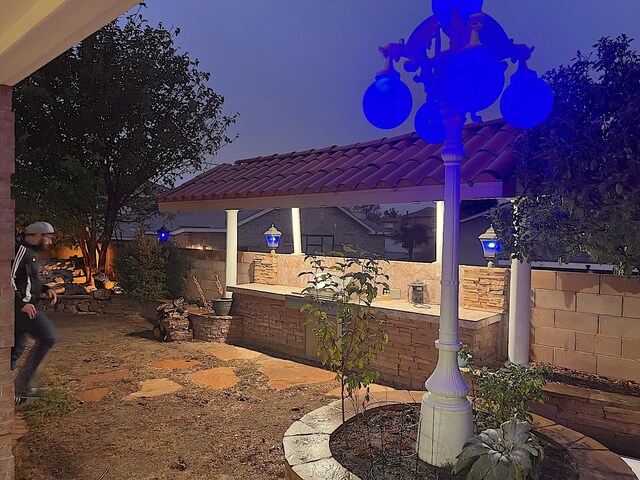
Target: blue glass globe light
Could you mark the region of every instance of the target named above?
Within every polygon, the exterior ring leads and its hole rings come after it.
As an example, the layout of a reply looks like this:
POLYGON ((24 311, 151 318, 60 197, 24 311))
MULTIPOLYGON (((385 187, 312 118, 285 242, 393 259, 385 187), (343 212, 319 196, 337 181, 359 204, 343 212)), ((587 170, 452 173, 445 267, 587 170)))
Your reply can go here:
POLYGON ((479 112, 489 107, 499 98, 504 86, 506 63, 499 60, 485 46, 474 46, 452 56, 444 61, 442 66, 444 75, 443 85, 448 103, 458 109, 461 113, 468 112, 479 112))
POLYGON ((425 103, 418 110, 415 117, 414 123, 416 131, 422 140, 428 143, 435 144, 444 142, 446 135, 445 128, 441 111, 440 111, 435 104, 425 103))
POLYGON ((364 114, 367 119, 373 126, 383 129, 389 129, 394 128, 402 124, 408 117, 412 108, 412 96, 408 87, 399 78, 399 74, 378 75, 375 81, 368 87, 364 95, 362 104, 364 114))
POLYGON ((537 76, 536 72, 525 67, 520 69, 512 75, 510 84, 504 92, 501 99, 500 106, 502 115, 507 122, 516 127, 524 129, 531 128, 541 123, 548 117, 552 110, 554 102, 553 90, 546 82, 537 76))
POLYGON ((451 10, 453 9, 457 10, 460 15, 465 22, 467 21, 469 16, 475 13, 482 11, 483 4, 483 0, 432 0, 432 11, 441 23, 448 23, 451 19, 451 10))

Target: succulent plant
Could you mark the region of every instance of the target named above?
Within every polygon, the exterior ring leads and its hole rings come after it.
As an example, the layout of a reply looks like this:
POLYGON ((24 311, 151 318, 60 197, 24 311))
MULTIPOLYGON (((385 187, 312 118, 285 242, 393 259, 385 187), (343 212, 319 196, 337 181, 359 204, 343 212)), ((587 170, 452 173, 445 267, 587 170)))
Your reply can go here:
POLYGON ((499 429, 487 429, 466 442, 452 470, 452 478, 456 480, 536 480, 539 476, 539 467, 543 457, 543 451, 528 422, 520 422, 512 420, 502 423, 499 429))

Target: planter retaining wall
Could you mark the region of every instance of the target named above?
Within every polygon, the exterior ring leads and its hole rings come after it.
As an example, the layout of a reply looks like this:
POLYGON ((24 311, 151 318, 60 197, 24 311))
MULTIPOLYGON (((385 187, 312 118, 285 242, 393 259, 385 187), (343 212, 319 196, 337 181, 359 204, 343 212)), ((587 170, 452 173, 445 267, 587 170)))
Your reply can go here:
POLYGON ((595 439, 610 449, 620 454, 640 458, 640 398, 627 395, 622 395, 557 383, 552 383, 545 385, 544 389, 548 396, 548 400, 543 404, 531 402, 528 406, 533 412, 595 439))

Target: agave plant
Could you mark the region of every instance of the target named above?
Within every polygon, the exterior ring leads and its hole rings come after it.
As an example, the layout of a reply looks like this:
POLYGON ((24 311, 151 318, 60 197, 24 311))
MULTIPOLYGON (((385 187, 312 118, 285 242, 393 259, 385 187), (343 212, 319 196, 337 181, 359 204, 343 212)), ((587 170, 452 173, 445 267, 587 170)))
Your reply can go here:
POLYGON ((539 476, 539 467, 543 457, 543 451, 528 422, 520 422, 512 420, 502 423, 499 429, 487 429, 466 442, 452 470, 452 478, 458 480, 537 480, 539 476))

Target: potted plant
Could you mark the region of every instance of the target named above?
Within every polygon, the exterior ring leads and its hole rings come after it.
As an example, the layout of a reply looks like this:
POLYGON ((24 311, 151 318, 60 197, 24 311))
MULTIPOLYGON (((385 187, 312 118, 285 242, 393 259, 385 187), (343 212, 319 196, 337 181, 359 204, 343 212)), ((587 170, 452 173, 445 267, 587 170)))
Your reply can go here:
POLYGON ((218 292, 220 298, 216 299, 212 301, 215 314, 219 316, 225 316, 229 315, 231 308, 233 299, 231 297, 227 298, 224 297, 224 288, 219 278, 218 274, 215 272, 213 273, 214 279, 214 283, 218 292))

